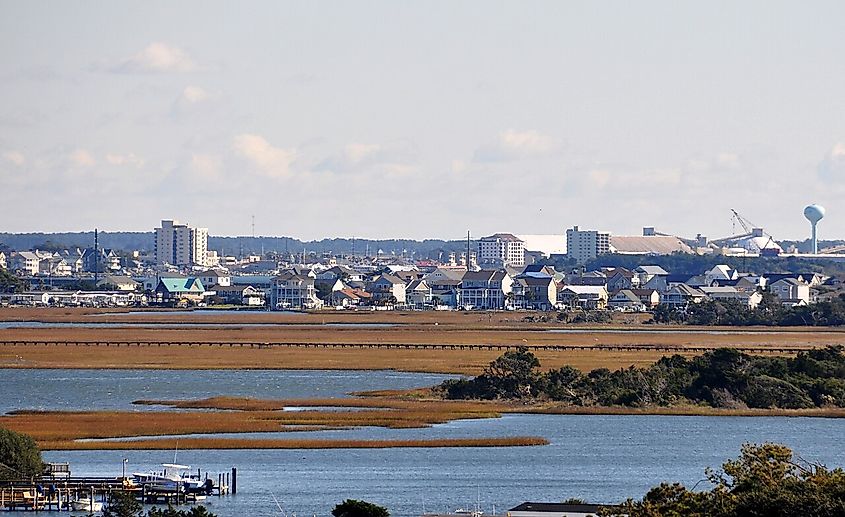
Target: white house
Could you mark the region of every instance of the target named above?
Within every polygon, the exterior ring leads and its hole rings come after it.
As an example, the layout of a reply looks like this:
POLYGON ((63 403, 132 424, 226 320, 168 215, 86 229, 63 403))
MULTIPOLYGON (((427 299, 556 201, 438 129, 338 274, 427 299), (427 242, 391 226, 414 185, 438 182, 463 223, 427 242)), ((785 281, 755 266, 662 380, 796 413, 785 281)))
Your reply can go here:
POLYGON ((227 287, 232 285, 231 276, 228 272, 221 270, 211 269, 198 274, 198 277, 205 286, 215 286, 227 287))
POLYGON ((630 289, 623 289, 619 291, 609 299, 608 304, 611 308, 637 312, 645 311, 645 305, 639 297, 630 289))
POLYGON ((392 297, 397 305, 405 305, 407 300, 406 297, 406 286, 404 281, 394 275, 388 274, 382 274, 377 277, 370 283, 369 290, 373 296, 373 300, 379 302, 384 302, 389 301, 392 297))
POLYGON ((271 310, 300 309, 313 309, 322 307, 322 301, 317 297, 314 279, 308 276, 290 272, 285 272, 271 279, 269 294, 269 306, 271 310))
POLYGON ((431 307, 433 303, 433 293, 432 289, 424 279, 420 279, 414 280, 406 287, 406 298, 408 306, 412 308, 419 309, 431 307))
POLYGON ((588 309, 602 309, 606 308, 609 296, 607 290, 604 286, 576 285, 564 285, 558 292, 558 302, 568 307, 578 307, 588 309))
POLYGON ((731 300, 737 301, 745 305, 750 309, 755 309, 762 299, 762 295, 758 292, 745 292, 737 290, 735 287, 708 287, 706 286, 699 289, 710 299, 719 301, 720 300, 726 301, 731 300))
POLYGON ((713 285, 714 281, 721 280, 736 280, 738 277, 738 272, 726 265, 717 265, 704 274, 705 281, 705 285, 713 285))

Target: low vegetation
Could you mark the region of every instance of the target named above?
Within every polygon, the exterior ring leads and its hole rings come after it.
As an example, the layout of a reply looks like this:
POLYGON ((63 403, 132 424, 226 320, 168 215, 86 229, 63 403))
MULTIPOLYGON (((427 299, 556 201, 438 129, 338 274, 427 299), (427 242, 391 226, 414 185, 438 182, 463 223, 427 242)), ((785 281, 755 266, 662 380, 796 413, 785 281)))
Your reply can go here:
POLYGON ((742 516, 791 517, 795 516, 838 517, 845 515, 845 472, 841 468, 829 469, 822 465, 804 462, 794 457, 790 449, 782 445, 768 443, 763 445, 744 444, 740 457, 726 462, 720 471, 706 471, 706 477, 713 488, 705 491, 693 491, 678 483, 664 483, 652 489, 639 501, 630 500, 618 508, 605 508, 599 514, 603 516, 656 517, 735 517, 742 516))
POLYGON ((650 366, 624 368, 613 371, 603 368, 593 370, 586 374, 575 368, 568 366, 541 373, 539 360, 526 348, 506 353, 490 363, 481 375, 472 379, 450 380, 440 385, 442 392, 448 399, 489 399, 552 400, 575 406, 622 406, 638 408, 692 404, 700 404, 716 408, 774 408, 797 409, 833 407, 845 408, 845 356, 840 345, 798 353, 795 358, 751 356, 725 347, 690 359, 677 355, 662 358, 650 366))
POLYGON ((708 300, 692 304, 684 311, 671 310, 667 305, 660 305, 655 309, 653 318, 656 323, 680 323, 693 325, 722 326, 790 326, 821 327, 835 327, 845 325, 845 293, 810 305, 793 307, 784 307, 778 297, 768 292, 764 292, 762 301, 755 309, 749 309, 745 304, 731 300, 708 300))
POLYGON ((172 449, 177 446, 182 449, 238 449, 349 448, 522 446, 547 444, 546 439, 530 436, 488 438, 432 440, 349 440, 217 437, 185 436, 201 434, 283 433, 375 426, 397 429, 424 427, 457 419, 493 418, 516 408, 507 404, 476 401, 419 400, 419 392, 406 395, 375 396, 336 399, 259 400, 244 398, 222 397, 192 401, 136 401, 146 405, 169 405, 181 411, 72 411, 20 411, 0 417, 0 426, 31 434, 43 449, 53 450, 112 449, 172 449), (312 408, 304 411, 282 411, 289 406, 312 408), (173 438, 156 438, 170 435, 181 435, 173 438), (199 408, 213 411, 190 411, 199 408), (131 439, 118 441, 109 438, 131 439))

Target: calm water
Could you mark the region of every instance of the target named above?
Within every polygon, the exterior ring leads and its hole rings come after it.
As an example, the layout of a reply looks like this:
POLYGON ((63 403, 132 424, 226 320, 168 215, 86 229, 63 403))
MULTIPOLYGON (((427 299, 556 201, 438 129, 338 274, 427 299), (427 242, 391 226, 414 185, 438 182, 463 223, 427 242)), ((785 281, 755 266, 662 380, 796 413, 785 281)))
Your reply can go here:
POLYGON ((72 370, 65 369, 47 370, 17 370, 0 370, 0 414, 17 409, 53 409, 64 410, 101 409, 160 410, 160 407, 131 405, 137 399, 195 399, 223 395, 251 397, 269 399, 291 398, 342 397, 351 392, 381 389, 403 389, 434 385, 450 377, 446 375, 408 373, 387 371, 215 370, 72 370))
POLYGON ((296 323, 266 323, 254 322, 220 323, 193 322, 191 321, 174 323, 170 322, 54 322, 28 321, 0 321, 0 329, 27 328, 75 328, 79 327, 86 328, 212 328, 231 329, 241 327, 264 327, 293 326, 311 328, 329 327, 334 328, 388 328, 400 326, 402 324, 386 323, 306 323, 302 324, 296 323))
MULTIPOLYGON (((204 503, 220 516, 278 515, 272 495, 279 499, 288 514, 327 516, 334 504, 346 498, 360 498, 386 505, 396 517, 417 516, 423 511, 447 511, 475 505, 477 494, 485 511, 503 511, 524 501, 558 501, 572 496, 599 502, 615 502, 628 497, 640 497, 651 486, 665 480, 680 481, 690 486, 702 479, 705 467, 718 467, 725 459, 737 456, 741 443, 772 441, 791 445, 804 459, 845 466, 845 452, 841 445, 845 421, 821 418, 508 415, 498 419, 455 421, 426 429, 390 430, 375 428, 307 433, 311 437, 432 438, 479 436, 537 435, 549 438, 551 445, 539 447, 502 448, 252 451, 179 451, 178 461, 215 473, 239 467, 239 495, 210 499, 204 503)), ((444 377, 389 372, 265 371, 222 372, 90 371, 0 371, 0 391, 18 402, 4 406, 61 408, 108 404, 123 409, 136 397, 134 391, 147 389, 155 392, 145 398, 181 398, 233 392, 244 395, 274 397, 339 396, 354 390, 433 384, 444 377), (48 379, 58 387, 49 398, 35 398, 31 387, 48 379)), ((69 461, 75 475, 120 475, 122 457, 129 460, 129 471, 144 471, 174 459, 169 451, 75 451, 45 453, 48 461, 69 461)), ((290 438, 306 433, 287 433, 290 438)))

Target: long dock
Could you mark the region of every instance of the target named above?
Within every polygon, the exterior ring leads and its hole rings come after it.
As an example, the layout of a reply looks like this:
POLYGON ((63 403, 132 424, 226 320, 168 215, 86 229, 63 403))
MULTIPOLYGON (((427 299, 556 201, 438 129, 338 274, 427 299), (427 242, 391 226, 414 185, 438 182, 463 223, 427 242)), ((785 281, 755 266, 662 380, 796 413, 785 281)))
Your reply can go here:
MULTIPOLYGON (((455 344, 421 343, 413 344, 391 343, 321 343, 299 342, 211 341, 158 341, 124 340, 0 340, 0 346, 25 346, 102 347, 166 347, 175 346, 217 348, 227 347, 232 348, 270 349, 274 348, 359 349, 404 350, 477 350, 500 351, 514 350, 525 345, 531 350, 542 351, 636 351, 687 352, 701 353, 714 350, 722 346, 681 346, 661 344, 633 344, 629 345, 611 344, 592 344, 570 345, 540 344, 523 343, 515 344, 455 344)), ((760 354, 771 353, 794 354, 820 347, 811 345, 801 346, 770 346, 758 345, 756 346, 730 346, 730 348, 743 352, 760 354)))
POLYGON ((206 479, 211 481, 209 489, 197 492, 186 492, 182 490, 167 490, 135 485, 130 482, 128 478, 114 477, 70 477, 59 479, 43 478, 33 481, 27 480, 7 481, 0 483, 0 511, 67 511, 72 509, 72 503, 82 498, 88 498, 92 501, 106 503, 112 494, 119 493, 130 494, 141 503, 150 504, 165 504, 176 505, 201 501, 208 496, 220 496, 237 493, 237 468, 233 468, 231 473, 217 474, 216 481, 206 473, 206 479))

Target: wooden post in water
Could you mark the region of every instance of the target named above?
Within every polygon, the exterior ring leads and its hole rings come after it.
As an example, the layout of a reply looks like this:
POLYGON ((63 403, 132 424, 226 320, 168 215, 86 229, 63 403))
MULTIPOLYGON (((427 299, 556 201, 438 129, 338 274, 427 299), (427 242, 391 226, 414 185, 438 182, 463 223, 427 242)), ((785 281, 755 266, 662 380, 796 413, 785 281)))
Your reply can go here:
POLYGON ((237 491, 237 467, 232 467, 231 474, 232 478, 231 487, 231 493, 236 495, 237 491))

